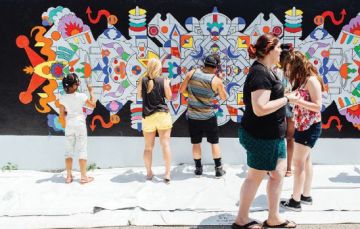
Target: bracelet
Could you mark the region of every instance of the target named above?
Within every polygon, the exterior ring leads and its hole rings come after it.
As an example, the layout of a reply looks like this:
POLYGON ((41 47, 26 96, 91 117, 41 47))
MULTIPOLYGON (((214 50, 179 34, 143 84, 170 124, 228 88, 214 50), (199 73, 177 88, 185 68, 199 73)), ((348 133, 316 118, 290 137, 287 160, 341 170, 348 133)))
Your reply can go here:
POLYGON ((288 96, 284 95, 284 96, 287 100, 287 102, 288 104, 290 100, 289 100, 288 96))

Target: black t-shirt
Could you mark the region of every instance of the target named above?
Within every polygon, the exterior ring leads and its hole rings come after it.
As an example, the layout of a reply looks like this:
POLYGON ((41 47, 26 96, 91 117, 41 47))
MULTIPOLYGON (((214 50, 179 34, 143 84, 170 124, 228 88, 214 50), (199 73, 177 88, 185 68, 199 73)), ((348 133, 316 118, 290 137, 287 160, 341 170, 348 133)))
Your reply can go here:
POLYGON ((270 100, 275 100, 284 96, 284 88, 281 81, 273 72, 269 70, 263 65, 257 61, 255 61, 252 66, 251 66, 244 85, 243 92, 243 99, 245 106, 245 110, 244 115, 241 121, 243 128, 248 132, 255 137, 265 139, 276 139, 285 137, 286 126, 285 117, 285 106, 270 114, 263 116, 259 117, 254 114, 252 105, 251 100, 251 92, 262 89, 271 91, 270 100))
POLYGON ((165 100, 164 83, 164 78, 162 77, 157 77, 153 80, 154 82, 154 86, 151 92, 147 94, 147 87, 149 79, 148 77, 144 77, 142 80, 142 91, 143 105, 143 109, 142 114, 144 118, 156 112, 168 112, 169 110, 167 104, 165 100))

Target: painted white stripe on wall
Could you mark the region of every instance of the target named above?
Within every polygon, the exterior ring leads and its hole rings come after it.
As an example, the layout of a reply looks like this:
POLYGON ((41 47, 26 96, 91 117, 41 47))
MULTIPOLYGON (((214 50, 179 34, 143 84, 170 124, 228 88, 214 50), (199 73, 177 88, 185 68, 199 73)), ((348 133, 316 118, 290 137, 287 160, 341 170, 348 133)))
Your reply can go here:
MULTIPOLYGON (((19 169, 48 170, 64 168, 64 137, 60 136, 0 136, 0 167, 9 162, 16 164, 19 169)), ((143 137, 88 137, 88 162, 95 162, 100 168, 143 166, 143 137)), ((313 162, 317 164, 360 164, 360 139, 320 139, 317 143, 313 150, 313 162)), ((220 145, 222 154, 223 162, 227 164, 246 164, 246 157, 245 152, 239 143, 237 138, 220 138, 220 145)), ((172 163, 175 165, 181 163, 193 163, 190 140, 189 138, 171 137, 172 163)), ((206 143, 206 139, 203 139, 203 164, 212 164, 211 150, 210 145, 206 143)), ((156 139, 155 147, 153 157, 153 165, 163 165, 162 155, 158 139, 156 139)), ((77 169, 77 162, 73 165, 77 169)))

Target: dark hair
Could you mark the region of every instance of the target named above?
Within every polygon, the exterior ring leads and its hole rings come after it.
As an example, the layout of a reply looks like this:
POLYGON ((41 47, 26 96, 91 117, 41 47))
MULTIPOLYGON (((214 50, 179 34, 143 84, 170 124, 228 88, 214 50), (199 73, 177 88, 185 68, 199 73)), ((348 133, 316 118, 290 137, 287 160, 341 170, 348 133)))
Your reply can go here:
POLYGON ((319 81, 320 82, 322 91, 326 90, 325 89, 324 84, 322 77, 319 74, 316 68, 306 57, 302 52, 295 50, 297 51, 291 51, 288 56, 287 59, 289 66, 290 75, 289 78, 290 83, 293 85, 293 90, 295 90, 303 85, 307 82, 308 77, 313 76, 315 75, 319 81))
POLYGON ((251 44, 250 45, 248 48, 249 57, 252 59, 259 58, 257 59, 261 59, 268 55, 270 51, 274 49, 277 44, 279 43, 279 39, 275 34, 271 33, 268 33, 261 35, 257 40, 255 45, 251 44))
POLYGON ((286 44, 281 44, 281 46, 280 46, 282 50, 280 56, 280 65, 282 69, 285 69, 286 68, 287 60, 289 59, 289 55, 294 49, 293 44, 289 43, 284 43, 286 44))
POLYGON ((62 81, 63 87, 65 91, 66 92, 68 93, 70 88, 75 84, 79 85, 79 80, 78 76, 74 73, 69 73, 68 75, 64 77, 62 81))
POLYGON ((206 56, 204 60, 204 63, 205 67, 209 67, 216 68, 220 66, 221 62, 219 55, 215 54, 211 54, 211 55, 206 56))

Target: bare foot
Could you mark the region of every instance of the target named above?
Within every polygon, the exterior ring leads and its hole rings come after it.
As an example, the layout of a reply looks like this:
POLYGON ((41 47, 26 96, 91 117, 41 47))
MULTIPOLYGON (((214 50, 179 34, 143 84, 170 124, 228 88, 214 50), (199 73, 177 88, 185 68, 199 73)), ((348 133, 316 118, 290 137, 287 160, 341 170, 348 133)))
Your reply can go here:
POLYGON ((152 181, 151 180, 153 179, 154 175, 152 171, 146 175, 146 180, 152 181))

